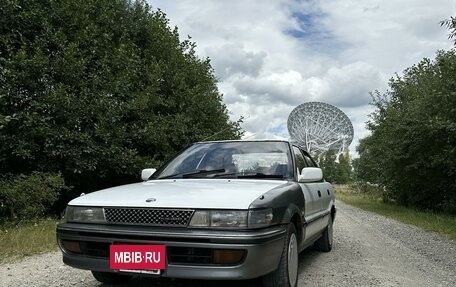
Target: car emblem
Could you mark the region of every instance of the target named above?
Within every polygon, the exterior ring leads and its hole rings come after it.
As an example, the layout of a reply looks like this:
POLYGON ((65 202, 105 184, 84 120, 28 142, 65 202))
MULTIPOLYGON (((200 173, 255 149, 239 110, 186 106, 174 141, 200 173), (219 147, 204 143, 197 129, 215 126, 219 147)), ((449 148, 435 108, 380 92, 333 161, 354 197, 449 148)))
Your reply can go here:
POLYGON ((150 198, 146 199, 146 201, 147 203, 154 202, 157 200, 154 198, 150 198))

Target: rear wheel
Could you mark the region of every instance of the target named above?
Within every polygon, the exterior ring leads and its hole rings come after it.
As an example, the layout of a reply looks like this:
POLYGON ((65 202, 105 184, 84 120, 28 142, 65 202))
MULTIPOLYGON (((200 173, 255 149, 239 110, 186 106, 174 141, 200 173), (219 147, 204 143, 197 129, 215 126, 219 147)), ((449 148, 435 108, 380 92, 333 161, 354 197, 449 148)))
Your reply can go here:
POLYGON ((287 239, 284 246, 281 258, 279 265, 277 269, 271 273, 264 276, 263 279, 263 285, 266 287, 296 287, 298 279, 298 256, 299 252, 295 226, 291 222, 287 229, 287 239))
POLYGON ((317 240, 314 245, 317 250, 325 252, 328 252, 332 250, 333 240, 333 220, 331 216, 328 223, 328 224, 320 239, 317 240))
POLYGON ((109 284, 119 284, 124 283, 130 280, 132 276, 117 274, 118 273, 106 272, 91 271, 94 278, 98 281, 102 283, 109 284))

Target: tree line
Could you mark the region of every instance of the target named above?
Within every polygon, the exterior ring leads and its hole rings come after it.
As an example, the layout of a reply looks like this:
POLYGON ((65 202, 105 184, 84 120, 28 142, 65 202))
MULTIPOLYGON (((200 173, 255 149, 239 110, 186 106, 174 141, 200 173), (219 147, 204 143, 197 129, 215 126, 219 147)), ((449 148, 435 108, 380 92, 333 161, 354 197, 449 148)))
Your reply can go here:
MULTIPOLYGON (((384 198, 395 203, 420 209, 456 214, 456 52, 454 48, 447 51, 438 51, 434 59, 424 59, 404 71, 402 75, 396 75, 390 80, 388 92, 382 93, 377 91, 372 93, 373 103, 376 109, 370 116, 367 128, 371 131, 371 135, 361 140, 357 150, 359 154, 355 167, 357 179, 379 186, 384 198)), ((456 18, 452 17, 450 20, 442 21, 441 25, 450 28, 450 38, 456 37, 456 18)))
POLYGON ((196 44, 188 40, 180 41, 177 27, 171 28, 165 14, 159 10, 154 10, 144 1, 112 0, 79 0, 45 1, 8 0, 0 2, 0 218, 31 218, 48 214, 58 214, 69 200, 80 194, 111 186, 137 181, 142 167, 157 167, 175 153, 191 143, 205 139, 238 139, 243 134, 238 122, 230 122, 228 111, 216 86, 216 79, 209 59, 201 59, 195 55, 196 44))
POLYGON ((343 152, 338 155, 334 149, 329 149, 318 156, 318 166, 322 169, 325 180, 334 184, 347 184, 353 182, 354 176, 352 169, 351 160, 348 152, 343 152))

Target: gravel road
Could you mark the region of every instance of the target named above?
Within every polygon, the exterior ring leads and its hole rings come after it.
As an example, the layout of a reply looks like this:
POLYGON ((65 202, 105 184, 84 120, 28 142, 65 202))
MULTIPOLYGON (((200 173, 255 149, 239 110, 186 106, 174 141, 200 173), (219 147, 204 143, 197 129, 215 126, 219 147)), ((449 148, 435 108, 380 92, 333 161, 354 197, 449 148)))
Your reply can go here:
MULTIPOLYGON (((433 233, 429 233, 413 227, 337 202, 338 212, 336 219, 334 233, 334 247, 330 253, 321 253, 309 248, 301 253, 299 261, 299 286, 456 286, 456 242, 447 240, 433 233)), ((59 251, 27 258, 21 262, 0 265, 0 286, 104 286, 93 279, 90 272, 73 269, 62 264, 59 251)), ((136 278, 129 284, 122 286, 206 286, 210 287, 226 286, 249 287, 262 286, 258 280, 243 282, 235 282, 231 281, 217 282, 178 280, 164 280, 142 279, 136 278)))

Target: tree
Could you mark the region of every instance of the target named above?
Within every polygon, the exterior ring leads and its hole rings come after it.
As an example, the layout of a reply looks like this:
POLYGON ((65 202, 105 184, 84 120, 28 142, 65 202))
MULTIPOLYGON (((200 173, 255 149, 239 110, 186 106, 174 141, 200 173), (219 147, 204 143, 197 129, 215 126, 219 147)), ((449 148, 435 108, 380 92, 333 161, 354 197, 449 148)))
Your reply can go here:
POLYGON ((349 183, 352 179, 352 167, 350 163, 350 158, 348 152, 344 153, 341 153, 338 158, 338 163, 336 163, 336 166, 335 181, 340 184, 345 184, 349 183))
POLYGON ((361 141, 358 150, 360 157, 358 164, 358 175, 365 180, 379 184, 387 189, 391 198, 400 204, 456 214, 456 52, 454 49, 446 52, 438 51, 435 60, 424 59, 419 63, 405 70, 403 75, 391 79, 389 85, 391 89, 382 95, 378 92, 373 95, 373 103, 376 107, 376 111, 372 115, 368 127, 372 132, 371 136, 361 141))
MULTIPOLYGON (((165 14, 159 10, 153 11, 145 2, 122 0, 92 0, 34 1, 8 0, 0 2, 0 175, 31 174, 36 171, 63 175, 66 186, 73 188, 61 197, 60 204, 81 193, 136 180, 139 170, 144 167, 156 167, 176 152, 192 142, 204 139, 236 139, 243 135, 238 122, 230 122, 227 110, 217 89, 215 77, 209 59, 199 59, 195 53, 195 43, 188 40, 180 41, 177 28, 171 29, 165 14)), ((0 184, 6 179, 0 176, 0 184)))
POLYGON ((380 144, 380 146, 375 145, 376 138, 373 135, 360 139, 359 144, 356 148, 360 158, 355 159, 353 163, 355 178, 357 179, 355 180, 378 184, 384 181, 381 179, 382 171, 382 166, 385 166, 382 163, 383 157, 381 156, 382 152, 381 148, 383 148, 380 144))
POLYGON ((0 214, 9 218, 30 219, 43 216, 45 213, 57 199, 59 191, 64 190, 65 186, 62 177, 58 174, 53 174, 37 172, 33 172, 32 174, 28 175, 4 176, 2 183, 0 186, 0 198, 2 198, 0 214))
POLYGON ((348 153, 342 153, 337 156, 335 150, 331 149, 324 152, 319 156, 318 160, 320 168, 322 169, 325 180, 334 183, 340 184, 344 184, 349 183, 352 179, 352 167, 350 163, 350 159, 348 153))
POLYGON ((447 19, 440 22, 440 26, 444 26, 448 28, 450 30, 450 34, 448 36, 449 39, 453 39, 454 37, 454 43, 456 46, 456 17, 451 16, 450 19, 447 19))
POLYGON ((336 173, 337 167, 336 160, 337 156, 334 149, 330 149, 327 151, 322 153, 319 157, 319 165, 323 172, 323 175, 326 181, 333 183, 336 181, 336 173))

